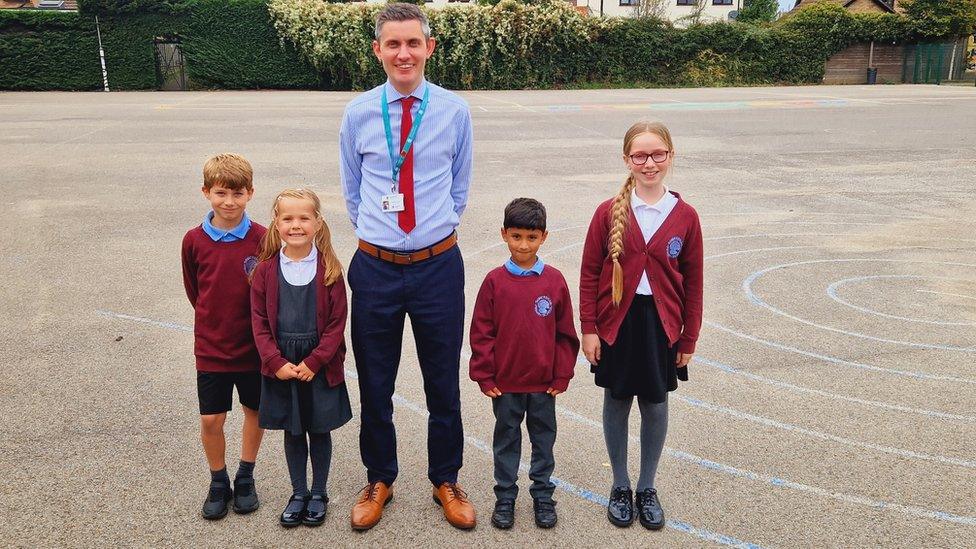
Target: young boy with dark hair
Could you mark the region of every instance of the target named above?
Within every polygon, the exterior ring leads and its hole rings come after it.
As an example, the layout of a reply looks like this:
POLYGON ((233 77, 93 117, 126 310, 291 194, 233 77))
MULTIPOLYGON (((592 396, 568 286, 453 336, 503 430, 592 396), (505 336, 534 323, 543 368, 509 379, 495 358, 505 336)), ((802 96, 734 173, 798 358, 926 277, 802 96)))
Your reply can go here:
POLYGON ((565 391, 573 375, 579 348, 569 290, 562 274, 536 256, 547 237, 545 207, 534 199, 518 198, 506 207, 501 235, 512 255, 505 265, 488 272, 477 297, 470 329, 471 348, 470 377, 492 401, 495 422, 493 447, 496 504, 490 521, 496 528, 507 529, 514 525, 514 504, 518 491, 516 482, 521 450, 521 423, 525 420, 532 448, 530 473, 535 523, 539 528, 552 528, 557 522, 551 477, 554 467, 553 448, 556 434, 555 396, 565 391))
POLYGON ((261 386, 260 359, 253 340, 251 322, 249 277, 257 265, 257 251, 266 231, 265 227, 250 221, 244 209, 253 195, 252 168, 245 158, 233 154, 220 154, 209 159, 205 165, 202 191, 212 208, 201 224, 187 232, 182 243, 183 278, 187 296, 194 309, 194 353, 196 358, 197 388, 201 421, 201 438, 211 474, 209 493, 202 509, 203 518, 214 520, 227 515, 227 503, 232 500, 234 512, 241 514, 257 510, 259 503, 254 484, 253 471, 263 432, 258 423, 261 386), (241 458, 232 490, 225 462, 225 440, 223 428, 227 413, 232 407, 233 390, 236 385, 244 415, 241 458))

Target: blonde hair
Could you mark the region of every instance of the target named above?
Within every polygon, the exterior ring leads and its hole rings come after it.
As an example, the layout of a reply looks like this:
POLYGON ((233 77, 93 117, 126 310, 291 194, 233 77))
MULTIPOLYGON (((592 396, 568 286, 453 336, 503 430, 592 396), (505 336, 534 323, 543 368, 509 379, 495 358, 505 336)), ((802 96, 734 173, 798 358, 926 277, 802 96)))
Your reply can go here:
POLYGON ((245 189, 249 191, 253 191, 253 172, 251 164, 240 155, 228 153, 214 155, 208 159, 203 168, 204 188, 208 190, 217 185, 233 190, 245 189))
POLYGON ((321 203, 319 198, 311 189, 287 189, 280 192, 273 202, 271 223, 263 240, 259 254, 259 261, 270 259, 279 253, 282 247, 282 242, 276 226, 278 219, 280 201, 285 198, 308 200, 313 204, 316 218, 321 221, 321 226, 314 236, 314 244, 321 258, 322 264, 325 270, 324 277, 324 284, 330 287, 342 274, 342 267, 332 247, 330 230, 321 213, 321 203))
MULTIPOLYGON (((612 301, 615 306, 619 306, 623 295, 623 272, 619 260, 623 252, 623 239, 629 219, 629 212, 631 208, 631 195, 636 185, 636 181, 631 173, 614 199, 610 209, 611 219, 608 245, 610 257, 613 263, 612 288, 612 301)), ((631 126, 625 134, 623 146, 623 154, 628 155, 635 139, 639 136, 648 133, 658 136, 665 144, 670 152, 674 149, 672 139, 668 128, 660 122, 648 121, 639 121, 631 126)))

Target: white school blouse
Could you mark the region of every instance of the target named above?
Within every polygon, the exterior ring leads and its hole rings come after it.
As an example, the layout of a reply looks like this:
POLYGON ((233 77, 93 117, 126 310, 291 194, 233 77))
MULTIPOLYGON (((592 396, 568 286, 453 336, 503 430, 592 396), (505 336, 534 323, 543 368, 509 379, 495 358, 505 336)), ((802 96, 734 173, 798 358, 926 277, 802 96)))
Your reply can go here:
MULTIPOLYGON (((663 223, 667 217, 671 213, 678 201, 677 197, 671 193, 666 186, 663 197, 653 205, 649 205, 637 196, 636 192, 632 190, 631 205, 644 239, 646 245, 663 223)), ((649 282, 646 271, 644 271, 636 291, 639 295, 653 295, 649 282)))
POLYGON ((313 244, 311 251, 305 258, 298 260, 293 260, 287 257, 284 252, 284 246, 279 254, 279 266, 280 272, 288 283, 294 286, 302 286, 311 282, 314 278, 316 274, 318 253, 316 248, 313 244))

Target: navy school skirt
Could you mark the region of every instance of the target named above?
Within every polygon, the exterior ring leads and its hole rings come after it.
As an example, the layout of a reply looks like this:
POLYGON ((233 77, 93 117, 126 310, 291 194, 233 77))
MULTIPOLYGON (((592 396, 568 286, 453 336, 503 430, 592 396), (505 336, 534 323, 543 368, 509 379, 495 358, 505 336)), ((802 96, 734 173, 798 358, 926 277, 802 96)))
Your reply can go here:
POLYGON ((601 339, 601 355, 599 363, 591 366, 591 372, 595 374, 595 384, 610 390, 611 396, 618 399, 636 397, 655 403, 665 402, 668 392, 677 389, 678 380, 687 381, 687 368, 678 369, 676 365, 677 349, 672 347, 662 325, 652 296, 637 294, 634 298, 622 322, 615 343, 611 345, 601 339))

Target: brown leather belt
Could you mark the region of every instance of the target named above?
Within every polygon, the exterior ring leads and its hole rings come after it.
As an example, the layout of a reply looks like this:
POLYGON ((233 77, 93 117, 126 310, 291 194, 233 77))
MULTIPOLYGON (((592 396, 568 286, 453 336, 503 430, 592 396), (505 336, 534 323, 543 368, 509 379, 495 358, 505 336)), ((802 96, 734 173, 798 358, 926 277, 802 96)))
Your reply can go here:
POLYGON ((363 240, 359 240, 358 246, 360 250, 369 255, 384 261, 400 265, 409 265, 430 259, 455 247, 457 243, 457 234, 453 232, 450 236, 432 246, 411 252, 407 253, 397 252, 384 249, 376 246, 363 240))

